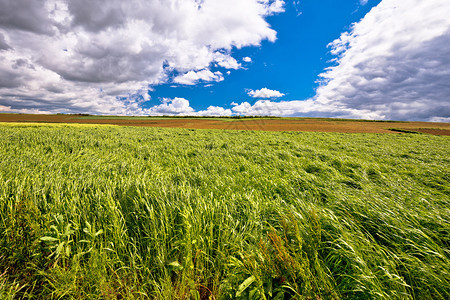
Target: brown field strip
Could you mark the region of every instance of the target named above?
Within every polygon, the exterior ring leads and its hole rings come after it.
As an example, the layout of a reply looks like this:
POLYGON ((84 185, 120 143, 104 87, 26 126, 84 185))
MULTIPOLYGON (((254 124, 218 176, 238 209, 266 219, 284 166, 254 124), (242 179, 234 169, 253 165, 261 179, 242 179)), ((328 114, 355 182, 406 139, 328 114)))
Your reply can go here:
POLYGON ((403 130, 438 135, 450 135, 450 123, 408 122, 368 121, 352 120, 330 119, 298 118, 251 118, 247 119, 215 118, 180 118, 140 117, 92 116, 66 115, 40 115, 18 114, 0 114, 0 122, 26 122, 49 123, 68 123, 91 124, 106 124, 128 126, 162 127, 204 129, 254 130, 275 131, 303 131, 326 132, 355 133, 385 133, 398 134, 402 132, 388 130, 394 128, 398 130, 403 130))

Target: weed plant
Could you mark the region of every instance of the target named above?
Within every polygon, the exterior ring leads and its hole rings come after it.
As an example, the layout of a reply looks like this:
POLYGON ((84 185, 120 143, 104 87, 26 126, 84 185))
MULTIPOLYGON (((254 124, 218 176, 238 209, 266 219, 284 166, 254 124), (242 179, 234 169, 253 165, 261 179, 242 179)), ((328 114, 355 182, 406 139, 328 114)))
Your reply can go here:
POLYGON ((1 124, 0 129, 0 299, 328 299, 450 299, 450 256, 449 137, 411 134, 355 134, 203 130, 67 125, 1 124))

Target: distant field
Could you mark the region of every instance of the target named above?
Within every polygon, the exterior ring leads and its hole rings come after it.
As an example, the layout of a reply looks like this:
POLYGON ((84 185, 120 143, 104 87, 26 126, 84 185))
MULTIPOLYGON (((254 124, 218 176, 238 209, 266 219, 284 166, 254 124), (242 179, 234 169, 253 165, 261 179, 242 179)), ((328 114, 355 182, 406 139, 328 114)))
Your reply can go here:
MULTIPOLYGON (((28 119, 26 124, 0 123, 0 299, 450 299, 450 137, 425 134, 347 134, 339 133, 194 130, 181 128, 153 128, 82 124, 46 124, 28 119)), ((166 122, 204 122, 200 120, 162 120, 166 122)), ((400 128, 412 123, 393 123, 391 127, 400 128)), ((298 120, 317 124, 318 120, 298 120)), ((58 121, 63 117, 46 117, 58 121)), ((342 121, 329 122, 334 125, 342 121)))
POLYGON ((0 114, 0 122, 30 122, 63 123, 104 124, 110 124, 126 126, 163 127, 201 129, 219 129, 242 130, 285 131, 337 132, 346 133, 398 133, 401 131, 391 131, 392 128, 429 134, 440 135, 450 135, 450 123, 405 122, 391 121, 344 120, 340 119, 308 118, 245 118, 241 119, 233 118, 203 118, 175 117, 132 117, 110 116, 91 116, 69 115, 36 115, 14 114, 0 114))

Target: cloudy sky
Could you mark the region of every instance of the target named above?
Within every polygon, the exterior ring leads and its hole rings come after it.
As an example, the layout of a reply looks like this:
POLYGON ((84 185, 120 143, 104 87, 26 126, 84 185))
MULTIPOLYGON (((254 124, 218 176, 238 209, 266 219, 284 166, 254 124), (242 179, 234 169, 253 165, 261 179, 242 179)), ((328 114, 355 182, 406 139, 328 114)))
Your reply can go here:
POLYGON ((450 0, 440 0, 207 0, 0 0, 0 112, 33 113, 74 113, 140 115, 266 115, 440 121, 450 122, 450 0))

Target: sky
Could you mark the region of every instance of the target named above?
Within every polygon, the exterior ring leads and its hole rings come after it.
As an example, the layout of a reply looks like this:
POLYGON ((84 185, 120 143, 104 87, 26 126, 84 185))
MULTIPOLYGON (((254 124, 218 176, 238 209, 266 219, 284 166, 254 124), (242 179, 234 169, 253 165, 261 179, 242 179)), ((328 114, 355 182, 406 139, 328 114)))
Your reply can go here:
POLYGON ((115 115, 189 115, 203 116, 260 115, 295 117, 327 117, 386 120, 411 120, 441 122, 450 122, 450 0, 440 0, 206 0, 0 0, 0 113, 81 113, 115 115))

